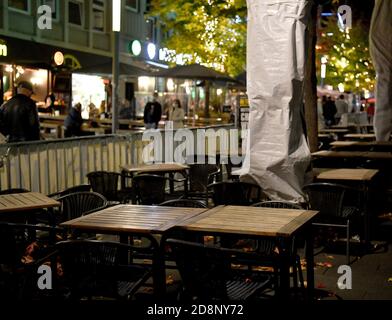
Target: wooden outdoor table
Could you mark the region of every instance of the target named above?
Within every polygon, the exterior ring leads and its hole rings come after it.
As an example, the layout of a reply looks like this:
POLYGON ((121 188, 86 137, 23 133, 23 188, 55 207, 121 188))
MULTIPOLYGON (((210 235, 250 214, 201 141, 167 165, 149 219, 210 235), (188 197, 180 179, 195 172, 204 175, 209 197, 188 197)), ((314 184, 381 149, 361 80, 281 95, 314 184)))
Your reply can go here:
POLYGON ((365 246, 369 248, 370 241, 370 237, 371 213, 369 208, 370 196, 370 184, 379 172, 379 170, 371 169, 334 169, 330 170, 324 171, 317 175, 316 180, 324 181, 331 181, 335 183, 346 184, 350 185, 350 183, 356 186, 360 183, 360 189, 363 193, 364 200, 362 206, 364 214, 365 212, 364 229, 364 238, 365 246))
MULTIPOLYGON (((121 185, 124 190, 126 187, 126 181, 125 183, 126 178, 132 178, 135 174, 144 173, 148 174, 161 173, 168 173, 172 179, 175 172, 184 173, 190 167, 186 165, 179 163, 160 163, 162 164, 157 164, 135 165, 137 166, 129 165, 125 165, 121 166, 122 173, 121 176, 121 185)), ((173 181, 170 181, 170 192, 174 192, 174 185, 173 181)))
MULTIPOLYGON (((286 209, 267 208, 236 206, 219 206, 203 213, 176 224, 178 228, 206 234, 216 234, 220 235, 224 234, 239 235, 251 238, 268 237, 284 241, 286 248, 289 248, 293 237, 301 231, 305 231, 307 244, 306 249, 307 272, 308 294, 313 297, 314 284, 313 257, 313 242, 311 228, 311 222, 318 212, 314 211, 286 209)), ((281 287, 283 295, 287 297, 290 284, 289 277, 289 262, 288 252, 280 252, 283 263, 281 273, 281 287)))
POLYGON ((321 133, 333 133, 340 134, 347 133, 350 131, 347 129, 322 129, 318 132, 321 133))
POLYGON ((318 158, 316 157, 323 158, 362 158, 370 160, 392 160, 392 153, 390 152, 368 151, 331 151, 323 150, 325 151, 320 151, 312 153, 312 156, 318 158))
POLYGON ((34 213, 39 209, 46 209, 50 212, 49 216, 51 217, 51 223, 54 227, 55 223, 55 219, 53 215, 54 214, 52 208, 61 206, 59 202, 42 194, 33 192, 29 192, 25 193, 20 193, 4 195, 0 195, 0 218, 4 213, 9 217, 15 214, 21 214, 34 213))
POLYGON ((42 194, 33 192, 29 192, 25 193, 20 193, 4 195, 0 195, 0 213, 26 211, 47 208, 59 207, 60 203, 57 201, 42 194))
POLYGON ((359 181, 368 181, 372 180, 379 171, 380 170, 370 169, 334 169, 332 170, 324 171, 317 176, 317 179, 324 180, 338 180, 359 181))
POLYGON ((363 140, 375 140, 376 138, 375 134, 347 134, 343 137, 346 139, 356 139, 363 140))
POLYGON ((333 150, 337 151, 343 149, 345 149, 345 151, 391 151, 392 153, 392 142, 390 141, 380 142, 382 141, 373 141, 369 142, 359 141, 335 141, 330 144, 333 150))
MULTIPOLYGON (((144 234, 142 235, 164 234, 174 226, 180 223, 184 220, 202 213, 208 209, 200 208, 189 208, 131 205, 117 205, 79 218, 62 223, 61 226, 76 229, 88 230, 102 233, 122 235, 122 242, 131 235, 144 234)), ((155 294, 161 297, 165 292, 165 274, 164 253, 158 242, 155 238, 151 237, 149 239, 154 242, 158 249, 153 260, 153 268, 154 290, 155 294)))

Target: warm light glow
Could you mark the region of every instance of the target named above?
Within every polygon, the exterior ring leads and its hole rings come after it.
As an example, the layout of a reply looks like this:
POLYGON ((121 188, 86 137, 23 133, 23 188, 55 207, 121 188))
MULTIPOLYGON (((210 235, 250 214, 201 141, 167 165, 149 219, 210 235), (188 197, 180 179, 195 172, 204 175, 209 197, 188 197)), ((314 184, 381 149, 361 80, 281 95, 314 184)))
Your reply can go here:
POLYGON ((120 32, 121 30, 121 0, 113 0, 112 3, 112 10, 113 8, 112 15, 112 30, 115 32, 120 32))
POLYGON ((223 91, 223 90, 219 88, 218 90, 217 88, 217 95, 220 96, 222 95, 223 91))
POLYGON ((10 73, 13 72, 13 68, 12 65, 8 65, 5 67, 5 71, 10 73))
POLYGON ((339 92, 344 93, 345 89, 345 87, 343 83, 340 83, 338 86, 339 92))
POLYGON ((167 87, 168 91, 174 91, 175 87, 175 85, 173 79, 169 78, 167 81, 167 87))
POLYGON ((321 56, 321 62, 322 64, 326 64, 328 62, 327 57, 323 56, 322 58, 321 56))
POLYGON ((57 66, 59 66, 63 64, 64 62, 64 56, 62 52, 58 51, 54 54, 54 61, 57 66))
POLYGON ((321 78, 325 79, 326 77, 326 64, 322 64, 321 67, 321 78))

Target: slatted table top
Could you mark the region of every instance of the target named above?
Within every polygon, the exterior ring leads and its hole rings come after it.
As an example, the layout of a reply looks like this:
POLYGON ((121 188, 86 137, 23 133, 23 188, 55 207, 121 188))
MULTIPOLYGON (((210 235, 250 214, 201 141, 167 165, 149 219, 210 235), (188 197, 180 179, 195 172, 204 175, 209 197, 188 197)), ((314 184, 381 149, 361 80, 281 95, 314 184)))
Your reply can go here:
POLYGON ((318 132, 320 133, 343 133, 341 134, 345 133, 347 133, 350 131, 347 129, 323 129, 318 132))
POLYGON ((61 206, 59 202, 42 194, 33 192, 26 193, 21 193, 5 195, 0 195, 0 213, 10 212, 17 211, 25 211, 46 208, 56 207, 61 206))
POLYGON ((254 236, 285 237, 290 237, 300 228, 308 223, 313 217, 317 215, 317 211, 285 209, 266 208, 237 206, 219 206, 199 215, 184 221, 177 225, 182 228, 187 230, 204 232, 237 234, 254 236))
POLYGON ((152 164, 136 166, 131 165, 127 165, 121 166, 121 169, 129 173, 144 172, 142 173, 151 172, 174 172, 183 171, 190 168, 187 165, 178 163, 164 163, 160 164, 152 164))
POLYGON ((346 146, 363 146, 374 147, 381 146, 388 147, 392 147, 392 141, 366 141, 368 142, 362 141, 333 141, 335 142, 331 142, 330 145, 335 147, 346 146))
POLYGON ((208 210, 204 208, 188 208, 133 205, 118 205, 63 223, 60 225, 78 229, 86 229, 105 232, 116 233, 163 233, 182 221, 208 210))
POLYGON ((368 151, 319 151, 311 154, 313 155, 311 156, 317 157, 338 158, 361 158, 377 160, 392 160, 392 153, 390 152, 368 151))
POLYGON ((379 171, 380 170, 370 169, 336 169, 332 170, 324 171, 317 176, 317 179, 324 180, 338 180, 361 181, 368 181, 372 180, 379 171))
POLYGON ((376 138, 375 134, 360 134, 356 133, 358 134, 347 134, 343 137, 347 138, 351 138, 366 139, 374 139, 376 138))

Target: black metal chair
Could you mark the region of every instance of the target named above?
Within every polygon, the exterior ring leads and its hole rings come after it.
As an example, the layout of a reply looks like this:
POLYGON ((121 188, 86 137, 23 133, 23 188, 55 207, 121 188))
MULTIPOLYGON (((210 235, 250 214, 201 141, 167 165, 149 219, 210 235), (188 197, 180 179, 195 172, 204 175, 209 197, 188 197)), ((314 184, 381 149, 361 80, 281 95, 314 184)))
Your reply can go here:
POLYGON ((60 210, 60 214, 58 223, 74 219, 102 209, 106 208, 107 204, 106 198, 100 194, 95 192, 78 192, 66 195, 57 199, 61 204, 60 210))
POLYGON ((208 185, 208 190, 212 190, 211 191, 213 202, 215 206, 220 205, 231 205, 248 206, 259 202, 261 198, 262 194, 262 190, 260 186, 253 184, 245 182, 233 181, 226 181, 224 182, 219 182, 208 185))
POLYGON ((109 201, 120 202, 124 202, 128 200, 131 196, 130 190, 119 190, 119 179, 121 176, 121 174, 116 172, 98 171, 94 171, 96 172, 91 172, 86 175, 88 179, 93 191, 101 194, 109 201))
MULTIPOLYGON (((170 199, 170 195, 166 191, 168 183, 173 182, 184 183, 185 179, 178 180, 163 176, 164 175, 146 174, 140 174, 133 177, 132 180, 133 202, 142 205, 157 205, 170 199)), ((186 194, 186 188, 185 186, 184 194, 186 194)))
POLYGON ((197 208, 207 208, 207 207, 202 201, 189 199, 176 199, 172 200, 168 200, 158 205, 160 206, 177 207, 197 208))
POLYGON ((7 300, 23 299, 24 300, 42 297, 43 291, 38 289, 37 285, 37 281, 40 275, 37 273, 38 267, 42 265, 48 255, 55 251, 54 245, 58 238, 64 237, 64 230, 52 227, 26 224, 17 224, 0 222, 0 297, 2 301, 7 300))
POLYGON ((189 190, 188 197, 198 197, 204 199, 206 194, 208 185, 214 182, 221 181, 221 173, 220 166, 215 164, 188 164, 189 168, 188 172, 189 186, 189 190))
POLYGON ((352 206, 345 206, 346 195, 358 191, 352 188, 342 185, 331 183, 313 183, 305 186, 304 189, 307 195, 310 208, 311 209, 319 211, 319 215, 313 225, 317 226, 343 228, 346 230, 346 255, 347 263, 350 264, 350 227, 352 220, 359 217, 359 210, 352 206))
MULTIPOLYGON (((291 251, 290 256, 293 260, 291 264, 293 269, 292 273, 293 277, 294 287, 297 288, 298 286, 298 278, 297 274, 299 275, 299 279, 300 285, 303 290, 304 286, 304 281, 301 264, 300 255, 296 254, 297 248, 295 239, 293 239, 291 251)), ((304 208, 297 203, 284 201, 262 201, 251 206, 254 207, 275 208, 300 210, 304 208)), ((275 241, 264 239, 266 240, 258 240, 257 245, 256 251, 267 254, 272 255, 274 249, 276 245, 275 241)))
POLYGON ((235 262, 238 258, 250 258, 250 255, 241 251, 212 246, 206 246, 202 244, 174 239, 168 239, 165 243, 169 246, 177 265, 182 281, 183 287, 183 291, 180 298, 185 302, 206 301, 230 301, 249 300, 257 295, 261 295, 263 291, 270 287, 271 283, 271 278, 267 275, 259 275, 258 278, 250 278, 247 273, 242 274, 231 269, 231 263, 235 262))
POLYGON ((56 290, 63 293, 69 290, 69 299, 74 300, 78 300, 85 297, 91 299, 95 297, 102 297, 118 299, 130 299, 137 291, 148 279, 151 275, 151 266, 143 265, 136 265, 128 263, 128 257, 133 254, 135 250, 152 250, 151 245, 142 248, 114 242, 109 242, 89 240, 75 240, 56 243, 57 253, 63 272, 63 276, 58 279, 59 286, 56 290))
POLYGON ((61 191, 49 194, 48 197, 50 197, 56 199, 72 193, 81 192, 87 192, 91 191, 91 185, 87 184, 81 184, 83 185, 79 185, 68 188, 61 191))

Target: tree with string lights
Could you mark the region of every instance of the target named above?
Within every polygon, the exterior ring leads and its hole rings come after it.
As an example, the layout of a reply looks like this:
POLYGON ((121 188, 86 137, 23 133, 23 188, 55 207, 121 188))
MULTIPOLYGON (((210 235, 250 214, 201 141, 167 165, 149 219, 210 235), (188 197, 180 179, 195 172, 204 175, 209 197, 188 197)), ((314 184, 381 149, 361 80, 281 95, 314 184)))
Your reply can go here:
POLYGON ((338 24, 336 18, 330 18, 326 26, 319 34, 319 39, 316 47, 317 51, 318 76, 321 77, 321 64, 322 58, 326 63, 325 83, 331 85, 335 88, 339 88, 356 93, 370 91, 374 91, 375 75, 375 71, 370 57, 368 35, 368 28, 360 21, 356 22, 351 29, 343 30, 338 24))
POLYGON ((163 29, 167 36, 164 40, 164 45, 170 49, 169 54, 170 61, 175 65, 176 60, 176 56, 181 55, 185 63, 198 63, 214 68, 219 71, 235 76, 244 71, 246 62, 246 21, 247 9, 245 0, 178 0, 174 1, 164 0, 152 0, 150 16, 158 16, 163 29))

